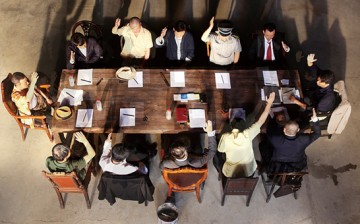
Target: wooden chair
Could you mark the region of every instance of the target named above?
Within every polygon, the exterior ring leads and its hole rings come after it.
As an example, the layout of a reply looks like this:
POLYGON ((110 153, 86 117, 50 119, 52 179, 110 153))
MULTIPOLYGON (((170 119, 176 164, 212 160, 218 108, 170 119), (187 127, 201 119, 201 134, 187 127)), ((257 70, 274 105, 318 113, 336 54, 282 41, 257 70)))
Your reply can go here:
POLYGON ((271 178, 267 180, 265 180, 264 173, 261 174, 262 179, 267 197, 265 202, 269 202, 274 191, 276 185, 280 186, 279 187, 278 189, 274 194, 275 198, 280 197, 289 194, 293 193, 294 194, 294 198, 297 199, 297 191, 301 188, 301 184, 303 176, 309 172, 292 172, 290 173, 284 173, 269 174, 267 175, 271 178))
POLYGON ((248 207, 250 203, 251 198, 257 184, 259 178, 258 177, 230 178, 223 176, 225 175, 220 175, 222 176, 221 181, 221 187, 222 191, 221 198, 221 206, 225 205, 224 204, 226 194, 227 195, 247 195, 246 206, 248 207))
POLYGON ((63 210, 65 207, 65 203, 62 194, 63 193, 67 194, 68 193, 82 193, 84 196, 86 201, 87 207, 89 210, 91 207, 91 203, 88 194, 87 189, 91 178, 91 174, 93 167, 92 163, 91 161, 87 169, 86 175, 84 181, 81 181, 77 175, 76 172, 66 173, 62 172, 56 173, 50 173, 43 170, 42 173, 45 178, 49 180, 49 181, 52 185, 58 197, 59 202, 60 206, 63 210))
POLYGON ((207 166, 201 167, 203 168, 184 167, 173 169, 164 168, 162 174, 164 179, 168 185, 168 197, 171 197, 172 192, 190 192, 195 191, 199 203, 201 203, 200 188, 203 188, 206 179, 208 174, 208 170, 207 166))
MULTIPOLYGON (((21 122, 21 119, 33 119, 35 124, 35 125, 34 129, 38 130, 42 130, 45 131, 50 141, 53 141, 53 137, 46 123, 46 117, 45 115, 33 116, 35 115, 26 116, 22 116, 18 115, 18 109, 14 102, 12 101, 11 96, 12 91, 14 86, 12 82, 11 81, 12 74, 8 74, 8 76, 3 80, 1 84, 2 98, 3 103, 6 109, 10 115, 14 118, 18 125, 20 129, 23 142, 25 139, 25 131, 26 131, 31 127, 21 122)), ((48 89, 49 85, 43 85, 39 87, 42 88, 48 89)))
POLYGON ((72 33, 73 35, 76 31, 80 26, 85 37, 93 37, 98 40, 102 39, 102 30, 100 26, 95 23, 91 21, 86 20, 82 20, 77 22, 76 22, 72 28, 71 34, 72 33))

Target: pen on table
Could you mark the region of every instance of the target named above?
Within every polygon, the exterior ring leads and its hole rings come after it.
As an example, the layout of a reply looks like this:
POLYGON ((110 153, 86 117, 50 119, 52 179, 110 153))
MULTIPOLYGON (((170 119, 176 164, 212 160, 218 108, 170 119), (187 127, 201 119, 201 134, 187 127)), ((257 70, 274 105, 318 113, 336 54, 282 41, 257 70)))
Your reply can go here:
POLYGON ((86 81, 85 82, 91 83, 91 81, 83 79, 79 79, 82 81, 86 81))
POLYGON ((87 114, 87 111, 86 111, 83 118, 83 123, 87 114))
POLYGON ((287 93, 292 92, 292 88, 291 90, 285 91, 283 94, 287 93))
POLYGON ((122 115, 134 117, 134 115, 130 114, 122 114, 122 115))
POLYGON ((103 79, 104 78, 100 78, 98 82, 97 81, 96 85, 99 85, 103 79))
POLYGON ((70 97, 74 98, 74 96, 67 92, 65 93, 68 94, 70 97))
POLYGON ((224 80, 222 75, 221 74, 222 83, 224 83, 224 80))
POLYGON ((135 78, 134 77, 134 81, 138 84, 139 84, 135 78))
POLYGON ((164 81, 167 86, 170 86, 170 84, 166 78, 163 72, 160 72, 160 74, 162 77, 164 81))

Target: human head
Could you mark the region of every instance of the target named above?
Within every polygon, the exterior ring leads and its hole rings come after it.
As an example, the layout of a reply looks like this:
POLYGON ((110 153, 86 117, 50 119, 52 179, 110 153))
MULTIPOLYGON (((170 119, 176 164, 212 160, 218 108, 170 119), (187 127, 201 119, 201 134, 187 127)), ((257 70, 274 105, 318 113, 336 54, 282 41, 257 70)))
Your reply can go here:
POLYGON ((334 78, 334 73, 332 71, 328 70, 324 70, 322 71, 321 71, 317 79, 317 85, 322 88, 326 88, 328 86, 333 83, 335 76, 334 78))
POLYGON ((285 124, 285 125, 283 130, 285 135, 291 137, 296 136, 296 135, 300 129, 299 130, 299 126, 297 122, 291 120, 289 121, 285 124))
POLYGON ((234 118, 230 124, 231 128, 232 129, 236 129, 240 131, 238 132, 241 132, 245 130, 246 129, 246 125, 244 120, 240 118, 234 118))
POLYGON ((284 111, 281 111, 277 113, 276 112, 275 119, 278 125, 283 126, 287 123, 287 119, 285 114, 284 111))
POLYGON ((266 23, 265 25, 264 23, 263 30, 263 34, 266 39, 267 40, 269 41, 274 38, 276 30, 276 27, 274 23, 266 23))
POLYGON ((84 35, 80 33, 77 32, 75 33, 71 36, 71 41, 74 45, 79 46, 80 46, 84 45, 85 41, 86 43, 84 35))
POLYGON ((30 83, 28 79, 23 73, 19 72, 14 72, 12 76, 11 81, 15 86, 17 89, 22 90, 28 88, 30 83))
POLYGON ((187 152, 190 147, 190 141, 188 138, 184 137, 178 137, 170 146, 170 152, 173 158, 177 160, 184 160, 187 158, 188 152, 187 152))
POLYGON ((232 34, 233 27, 230 21, 228 20, 223 20, 218 23, 218 34, 224 37, 226 37, 232 34))
POLYGON ((62 144, 56 144, 52 149, 52 155, 55 160, 59 162, 64 161, 65 161, 69 158, 71 154, 70 149, 69 147, 62 144))
POLYGON ((185 34, 187 27, 186 23, 184 21, 180 20, 176 22, 175 25, 173 29, 176 37, 181 37, 185 34))
POLYGON ((130 17, 129 24, 130 28, 134 33, 138 33, 140 31, 141 27, 141 20, 137 17, 132 17, 131 19, 130 17))
POLYGON ((124 161, 130 154, 131 147, 129 145, 125 145, 121 143, 120 143, 113 146, 111 152, 111 161, 115 163, 119 163, 124 161))

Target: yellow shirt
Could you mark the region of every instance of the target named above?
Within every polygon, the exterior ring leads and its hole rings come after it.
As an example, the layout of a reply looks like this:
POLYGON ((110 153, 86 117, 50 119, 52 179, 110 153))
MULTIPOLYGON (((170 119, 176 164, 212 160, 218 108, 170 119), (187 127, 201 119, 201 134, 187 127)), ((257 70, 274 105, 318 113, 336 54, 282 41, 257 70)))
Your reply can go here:
POLYGON ((236 139, 233 133, 226 133, 222 135, 221 139, 219 144, 218 151, 226 153, 226 160, 222 170, 223 174, 227 177, 244 177, 251 176, 255 171, 257 167, 256 161, 254 155, 252 144, 252 140, 260 133, 260 126, 257 122, 250 127, 242 132, 239 132, 236 139))
POLYGON ((139 33, 137 37, 135 35, 128 25, 120 28, 121 29, 116 29, 114 26, 111 33, 116 34, 124 37, 125 41, 121 54, 121 56, 127 57, 144 58, 146 49, 154 47, 153 46, 153 41, 152 43, 151 33, 146 29, 142 27, 141 28, 139 33))

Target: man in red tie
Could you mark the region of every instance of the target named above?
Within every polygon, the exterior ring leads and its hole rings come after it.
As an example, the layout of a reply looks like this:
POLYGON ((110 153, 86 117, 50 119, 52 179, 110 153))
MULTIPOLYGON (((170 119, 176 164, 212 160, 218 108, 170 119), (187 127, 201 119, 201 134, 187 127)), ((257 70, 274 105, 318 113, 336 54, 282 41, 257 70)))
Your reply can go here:
POLYGON ((275 24, 271 23, 266 23, 263 27, 262 33, 257 36, 254 40, 249 51, 249 56, 251 60, 256 61, 256 65, 260 66, 265 65, 285 65, 286 63, 285 58, 285 54, 290 51, 290 47, 283 41, 283 34, 276 32, 276 28, 275 24))

